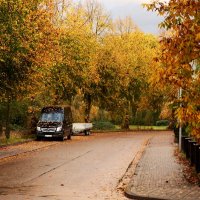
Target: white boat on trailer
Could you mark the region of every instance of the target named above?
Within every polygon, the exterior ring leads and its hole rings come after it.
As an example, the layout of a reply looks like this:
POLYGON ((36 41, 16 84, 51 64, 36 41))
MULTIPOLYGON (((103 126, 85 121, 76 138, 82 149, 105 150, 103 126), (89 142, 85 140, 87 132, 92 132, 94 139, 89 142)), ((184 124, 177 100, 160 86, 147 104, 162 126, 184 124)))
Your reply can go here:
POLYGON ((91 131, 92 127, 93 129, 93 124, 91 123, 73 123, 72 126, 72 134, 77 134, 84 133, 86 135, 90 135, 91 131))

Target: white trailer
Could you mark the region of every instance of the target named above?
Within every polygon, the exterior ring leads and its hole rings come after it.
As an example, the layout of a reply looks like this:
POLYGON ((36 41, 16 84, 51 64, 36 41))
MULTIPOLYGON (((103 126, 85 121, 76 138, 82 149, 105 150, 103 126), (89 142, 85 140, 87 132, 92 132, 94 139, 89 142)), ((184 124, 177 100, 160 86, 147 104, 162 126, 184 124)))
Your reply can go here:
POLYGON ((90 135, 90 132, 93 126, 93 124, 91 123, 73 123, 72 126, 72 133, 75 134, 84 133, 86 135, 90 135))

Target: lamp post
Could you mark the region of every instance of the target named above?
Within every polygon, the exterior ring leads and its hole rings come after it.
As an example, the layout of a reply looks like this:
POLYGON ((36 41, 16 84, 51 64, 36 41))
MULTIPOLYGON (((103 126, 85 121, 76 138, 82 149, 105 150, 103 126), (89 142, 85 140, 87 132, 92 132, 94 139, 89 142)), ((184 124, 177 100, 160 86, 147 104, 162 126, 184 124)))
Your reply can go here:
MULTIPOLYGON (((182 121, 183 120, 179 119, 179 151, 181 151, 181 145, 182 131, 182 121)), ((182 89, 180 86, 179 90, 178 95, 179 93, 178 98, 179 96, 179 101, 182 97, 182 89)), ((182 107, 182 103, 180 103, 180 107, 182 107)))

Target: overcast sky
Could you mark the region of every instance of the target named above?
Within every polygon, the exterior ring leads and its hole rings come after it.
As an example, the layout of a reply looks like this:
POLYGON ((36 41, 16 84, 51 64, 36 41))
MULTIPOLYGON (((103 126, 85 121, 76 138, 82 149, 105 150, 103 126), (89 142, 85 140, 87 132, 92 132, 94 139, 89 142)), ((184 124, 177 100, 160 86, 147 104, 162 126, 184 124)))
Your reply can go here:
POLYGON ((146 9, 142 7, 141 3, 148 3, 152 0, 98 0, 106 9, 111 15, 114 18, 120 17, 121 18, 128 16, 131 16, 138 27, 143 31, 147 33, 158 34, 159 32, 158 25, 162 20, 162 18, 156 15, 158 14, 155 13, 146 11, 146 9))

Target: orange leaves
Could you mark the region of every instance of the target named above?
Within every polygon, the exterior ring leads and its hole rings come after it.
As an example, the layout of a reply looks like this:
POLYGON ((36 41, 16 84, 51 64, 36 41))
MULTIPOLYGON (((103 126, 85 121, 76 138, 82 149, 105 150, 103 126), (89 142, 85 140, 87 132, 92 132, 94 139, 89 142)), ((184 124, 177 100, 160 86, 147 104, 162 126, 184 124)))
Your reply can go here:
POLYGON ((200 40, 200 32, 196 34, 196 41, 199 42, 200 40))
POLYGON ((0 74, 0 78, 4 83, 4 87, 1 87, 1 93, 10 93, 7 95, 14 97, 18 97, 28 93, 34 88, 38 88, 38 80, 43 80, 41 73, 43 71, 55 61, 59 54, 58 45, 57 30, 54 26, 51 20, 52 15, 50 10, 46 10, 40 5, 44 2, 42 1, 29 0, 31 1, 19 0, 14 1, 10 0, 1 0, 0 3, 1 26, 0 33, 0 49, 2 49, 0 56, 0 61, 4 62, 0 69, 3 73, 0 74), (1 79, 4 74, 5 78, 1 79), (8 89, 7 84, 10 88, 8 89))
MULTIPOLYGON (((164 35, 161 41, 162 55, 160 58, 162 64, 160 72, 160 80, 163 84, 170 85, 178 90, 179 86, 183 88, 183 97, 182 101, 183 107, 177 110, 177 117, 182 120, 182 123, 188 123, 192 128, 192 133, 197 137, 195 138, 200 138, 199 125, 200 127, 199 111, 195 109, 199 104, 200 93, 197 85, 199 84, 199 69, 198 67, 200 59, 200 45, 199 41, 200 39, 199 18, 200 2, 195 0, 170 0, 168 4, 163 4, 158 1, 155 1, 151 4, 146 6, 148 10, 156 10, 160 15, 164 15, 166 16, 164 20, 160 25, 168 31, 166 35, 164 35)), ((176 99, 173 100, 176 102, 176 99)))

